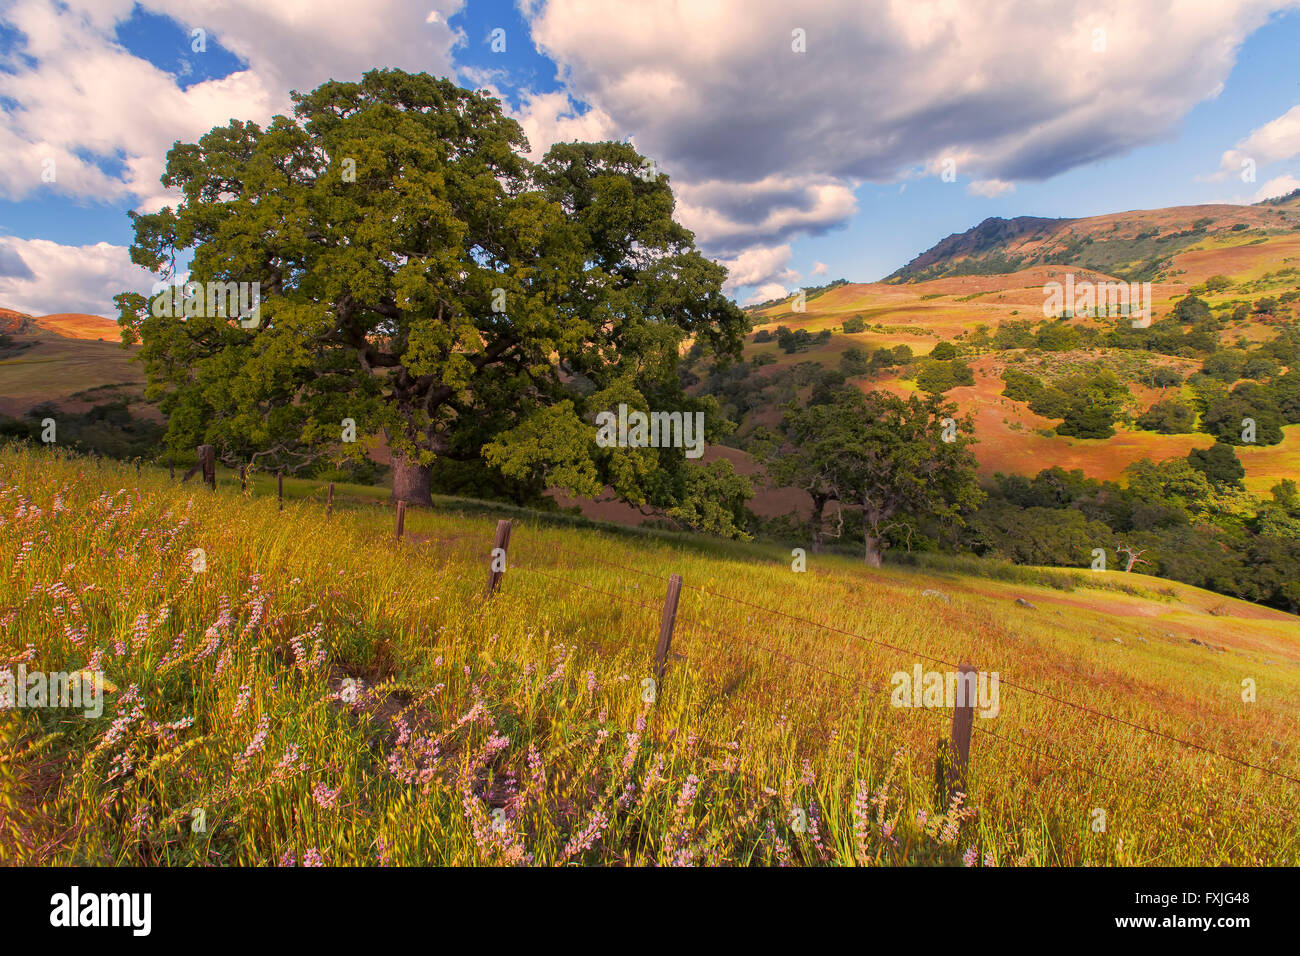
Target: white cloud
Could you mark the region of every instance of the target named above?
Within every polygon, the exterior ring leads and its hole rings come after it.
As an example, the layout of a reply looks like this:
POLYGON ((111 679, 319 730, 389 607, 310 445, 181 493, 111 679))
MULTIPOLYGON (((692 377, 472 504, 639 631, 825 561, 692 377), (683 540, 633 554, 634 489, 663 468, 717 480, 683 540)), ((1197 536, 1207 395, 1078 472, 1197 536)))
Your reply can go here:
POLYGON ((290 89, 308 91, 329 78, 355 79, 376 64, 450 74, 450 51, 458 38, 444 19, 459 8, 461 0, 440 0, 442 19, 426 23, 429 4, 398 0, 373 0, 362 10, 349 0, 267 3, 257 0, 143 0, 143 9, 172 17, 188 33, 194 26, 205 30, 209 47, 217 43, 246 60, 248 69, 181 90, 172 75, 131 54, 114 40, 114 27, 131 16, 134 0, 75 0, 57 5, 46 0, 15 0, 6 11, 6 22, 22 35, 9 59, 14 72, 0 72, 0 94, 17 104, 0 118, 0 196, 18 200, 45 190, 100 201, 130 201, 149 211, 170 201, 158 181, 168 148, 177 140, 190 141, 235 117, 265 124, 275 112, 288 112, 290 89), (42 181, 45 160, 54 159, 54 183, 42 181), (110 167, 121 163, 122 172, 105 173, 93 158, 110 167), (35 59, 35 67, 17 54, 35 59))
POLYGON ((734 257, 751 246, 766 247, 841 224, 856 212, 851 192, 864 181, 895 182, 952 157, 978 195, 998 195, 1016 182, 1038 180, 1166 138, 1194 105, 1219 93, 1242 41, 1276 9, 1297 5, 1295 0, 1223 0, 1210 5, 1168 0, 1062 0, 1048 4, 1007 3, 1003 0, 827 0, 793 10, 785 0, 718 0, 709 4, 649 0, 611 15, 604 0, 530 0, 520 5, 543 52, 555 60, 571 95, 601 111, 616 128, 635 131, 638 147, 670 173, 681 201, 680 215, 710 253, 734 257), (791 51, 791 29, 806 31, 806 53, 791 51), (1105 30, 1105 52, 1092 52, 1096 29, 1105 30))
POLYGON ((828 265, 819 261, 813 264, 811 271, 812 275, 816 276, 825 275, 828 271, 828 265))
POLYGON ((563 142, 597 142, 617 138, 613 122, 603 111, 594 108, 581 113, 565 92, 539 93, 526 91, 521 94, 521 109, 513 114, 524 130, 529 142, 530 156, 534 161, 539 160, 552 145, 563 142))
POLYGON ((82 246, 67 246, 46 240, 0 236, 0 261, 7 265, 0 277, 0 306, 35 315, 67 312, 97 314, 112 317, 112 297, 124 290, 149 294, 154 278, 150 272, 130 262, 128 248, 103 242, 82 246), (28 271, 11 267, 20 261, 28 271))
POLYGON ((1241 175, 1244 161, 1252 161, 1255 167, 1290 158, 1300 155, 1300 105, 1296 105, 1281 116, 1253 130, 1232 149, 1225 151, 1221 157, 1220 170, 1211 179, 1222 179, 1241 175))
POLYGON ((778 283, 770 283, 759 286, 745 300, 741 305, 748 305, 771 300, 784 298, 789 295, 789 291, 782 285, 778 283))
POLYGON ((1300 188, 1300 180, 1289 174, 1283 174, 1262 185, 1256 193, 1253 201, 1256 202, 1284 195, 1300 188))
POLYGON ((775 283, 792 284, 798 281, 799 273, 788 266, 792 256, 792 248, 787 244, 775 247, 757 247, 746 250, 732 258, 719 260, 728 270, 728 277, 723 290, 731 293, 742 287, 775 283))
POLYGON ((970 182, 967 187, 967 193, 987 198, 993 198, 1015 191, 1015 184, 997 179, 979 180, 970 182))
POLYGON ((849 185, 831 180, 773 175, 752 183, 715 180, 702 182, 674 181, 678 219, 693 231, 702 245, 718 255, 734 254, 750 246, 780 242, 801 235, 820 234, 846 221, 857 211, 856 197, 849 185))

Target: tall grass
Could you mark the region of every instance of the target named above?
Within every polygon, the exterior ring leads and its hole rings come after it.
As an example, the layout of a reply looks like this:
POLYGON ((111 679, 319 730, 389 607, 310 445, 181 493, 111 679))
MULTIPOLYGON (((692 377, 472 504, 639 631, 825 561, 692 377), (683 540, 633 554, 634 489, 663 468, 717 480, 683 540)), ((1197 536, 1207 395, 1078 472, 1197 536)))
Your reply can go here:
POLYGON ((1214 619, 1224 654, 1187 642, 1203 624, 1186 606, 1149 605, 1136 595, 1103 593, 1122 607, 1045 606, 1046 587, 899 570, 867 573, 851 561, 824 557, 800 575, 777 550, 707 546, 667 535, 614 535, 517 513, 505 582, 496 598, 483 599, 492 526, 483 506, 407 511, 407 540, 393 542, 391 511, 369 504, 326 514, 315 498, 290 499, 279 512, 274 498, 174 485, 162 474, 13 448, 0 450, 0 669, 102 671, 114 689, 100 719, 57 708, 0 711, 0 857, 9 862, 81 864, 955 864, 978 865, 1291 863, 1300 845, 1295 784, 1003 685, 999 717, 977 721, 968 794, 944 802, 934 787, 934 758, 952 711, 890 706, 890 675, 966 659, 1017 682, 1294 776, 1299 668, 1294 618, 1214 619), (648 686, 667 573, 687 581, 664 685, 648 686), (1240 701, 1240 678, 1253 675, 1261 688, 1255 704, 1240 701), (920 594, 934 585, 951 592, 946 603, 920 594), (1022 592, 1040 603, 1037 612, 1013 604, 1022 592), (1095 832, 1096 809, 1106 810, 1106 830, 1095 832))

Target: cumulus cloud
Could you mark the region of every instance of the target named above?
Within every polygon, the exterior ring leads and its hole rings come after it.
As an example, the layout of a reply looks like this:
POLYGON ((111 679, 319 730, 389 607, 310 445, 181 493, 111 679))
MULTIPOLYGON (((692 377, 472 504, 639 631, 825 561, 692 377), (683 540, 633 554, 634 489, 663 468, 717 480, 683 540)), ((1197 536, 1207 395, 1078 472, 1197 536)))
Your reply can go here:
POLYGON ((789 291, 782 285, 778 283, 769 283, 757 287, 745 300, 741 305, 749 305, 761 302, 784 298, 789 295, 789 291))
MULTIPOLYGON (((746 250, 732 258, 719 260, 728 270, 728 278, 723 290, 732 293, 742 287, 779 283, 784 286, 798 281, 799 273, 788 266, 793 254, 789 244, 774 247, 757 247, 746 250)), ((773 295, 785 295, 784 291, 773 295)))
POLYGON ((529 141, 530 159, 539 160, 554 143, 579 141, 584 142, 597 142, 618 138, 614 124, 608 115, 597 107, 582 111, 564 91, 545 93, 526 91, 521 93, 521 108, 513 114, 520 123, 529 141))
POLYGON ((700 243, 719 256, 733 255, 749 246, 780 243, 801 235, 817 235, 845 222, 857 211, 856 199, 850 186, 832 180, 774 175, 755 182, 740 182, 716 180, 674 182, 678 219, 695 233, 700 243))
POLYGON ((831 228, 853 215, 852 190, 864 181, 893 182, 953 159, 978 195, 1004 194, 1013 182, 1038 180, 1163 139, 1195 104, 1220 92, 1243 39, 1289 0, 1235 0, 1195 5, 1172 0, 1063 0, 1049 4, 1006 3, 1001 0, 833 0, 794 9, 783 0, 722 0, 704 5, 651 0, 609 16, 602 0, 532 0, 521 5, 541 50, 555 60, 572 95, 600 110, 618 127, 636 131, 638 146, 670 173, 682 199, 681 215, 707 248, 734 257, 748 242, 767 246, 831 228), (792 30, 806 37, 806 53, 793 51, 792 30))
POLYGON ((812 269, 811 268, 812 275, 816 276, 825 275, 828 271, 828 265, 819 261, 814 263, 812 269))
POLYGON ((1245 164, 1252 164, 1256 167, 1300 155, 1300 105, 1296 105, 1281 116, 1254 130, 1231 149, 1224 152, 1221 158, 1220 169, 1211 179, 1223 179, 1241 175, 1245 164))
POLYGON ((1290 193, 1300 188, 1300 180, 1289 174, 1284 174, 1270 180, 1259 188, 1254 197, 1253 201, 1258 202, 1290 193))
POLYGON ((989 180, 976 180, 969 183, 966 191, 971 194, 987 198, 993 198, 1015 191, 1015 184, 1006 181, 997 179, 989 180))
POLYGON ((462 0, 439 0, 442 18, 425 23, 430 4, 396 0, 373 0, 363 11, 349 0, 314 0, 309 11, 300 5, 243 0, 195 3, 191 0, 141 0, 144 10, 171 17, 186 31, 203 28, 208 44, 218 43, 249 63, 245 70, 180 89, 176 77, 129 53, 114 38, 115 25, 130 18, 136 0, 75 0, 57 4, 44 0, 15 0, 6 11, 6 21, 20 36, 0 77, 0 96, 12 101, 0 120, 0 196, 18 200, 46 190, 101 201, 128 201, 149 212, 172 200, 158 183, 167 151, 176 139, 190 141, 233 118, 267 122, 274 113, 288 111, 290 89, 309 90, 329 78, 352 79, 378 64, 451 73, 450 50, 459 38, 444 22, 462 0))
POLYGON ((69 312, 106 315, 111 308, 112 297, 122 291, 137 291, 147 295, 155 278, 148 271, 131 263, 128 248, 103 242, 82 246, 68 246, 42 239, 25 239, 0 236, 0 271, 0 306, 35 315, 69 312), (16 262, 26 265, 26 271, 10 269, 8 265, 16 262))

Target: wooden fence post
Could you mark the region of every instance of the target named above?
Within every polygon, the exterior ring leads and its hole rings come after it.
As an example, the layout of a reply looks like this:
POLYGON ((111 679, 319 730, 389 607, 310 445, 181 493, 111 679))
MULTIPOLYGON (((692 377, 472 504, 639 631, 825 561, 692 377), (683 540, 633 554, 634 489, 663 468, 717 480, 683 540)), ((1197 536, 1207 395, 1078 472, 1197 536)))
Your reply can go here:
POLYGON ((491 598, 496 591, 505 572, 506 566, 506 558, 512 526, 511 519, 499 519, 496 529, 492 552, 489 558, 489 573, 485 598, 491 598))
POLYGON ((334 503, 334 483, 330 482, 328 487, 327 504, 327 516, 333 515, 332 514, 334 503))
POLYGON ((402 540, 404 531, 404 523, 406 508, 406 501, 402 499, 397 502, 396 527, 395 539, 400 542, 402 540))
POLYGON ((967 775, 978 682, 976 669, 972 665, 964 663, 959 666, 957 682, 957 697, 953 712, 950 740, 942 741, 936 767, 936 782, 939 791, 938 796, 945 809, 950 803, 953 795, 957 790, 967 795, 967 775))
POLYGON ((169 455, 169 476, 170 480, 174 481, 175 479, 174 456, 169 455))
POLYGON ((656 648, 656 669, 655 673, 656 685, 655 692, 660 694, 672 636, 682 583, 680 574, 672 574, 669 580, 661 622, 661 628, 656 648))
POLYGON ((279 510, 283 510, 284 497, 283 494, 283 474, 280 470, 277 474, 277 484, 278 504, 279 510))
POLYGON ((199 445, 197 450, 201 469, 204 482, 208 484, 211 490, 215 491, 216 486, 215 467, 215 447, 210 444, 199 445))
POLYGON ((241 464, 240 469, 240 485, 241 493, 246 493, 246 466, 241 464))

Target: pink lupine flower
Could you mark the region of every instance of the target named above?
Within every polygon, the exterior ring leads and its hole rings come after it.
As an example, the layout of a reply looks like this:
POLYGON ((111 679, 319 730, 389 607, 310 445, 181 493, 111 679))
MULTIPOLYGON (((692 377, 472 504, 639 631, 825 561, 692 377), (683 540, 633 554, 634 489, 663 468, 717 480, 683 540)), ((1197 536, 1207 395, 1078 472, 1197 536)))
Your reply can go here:
POLYGON ((856 846, 856 855, 859 863, 865 864, 868 858, 869 815, 871 802, 868 786, 865 780, 860 779, 852 808, 853 828, 856 846))
POLYGON ((978 857, 977 850, 973 847, 970 847, 964 852, 962 857, 963 863, 966 867, 975 867, 978 857))
POLYGON ((265 739, 269 730, 269 716, 264 714, 261 719, 257 730, 245 751, 236 761, 241 769, 245 766, 252 757, 263 752, 265 744, 265 739))
POLYGON ((318 782, 312 790, 312 794, 318 806, 323 809, 333 809, 337 807, 338 797, 342 787, 331 789, 322 782, 318 782))
POLYGON ((676 805, 678 815, 684 814, 697 797, 699 780, 695 774, 691 774, 687 778, 679 794, 676 805))
POLYGON ((584 828, 577 834, 572 837, 561 854, 561 860, 566 860, 590 850, 595 842, 599 838, 608 822, 606 815, 603 811, 597 810, 592 814, 584 828))

